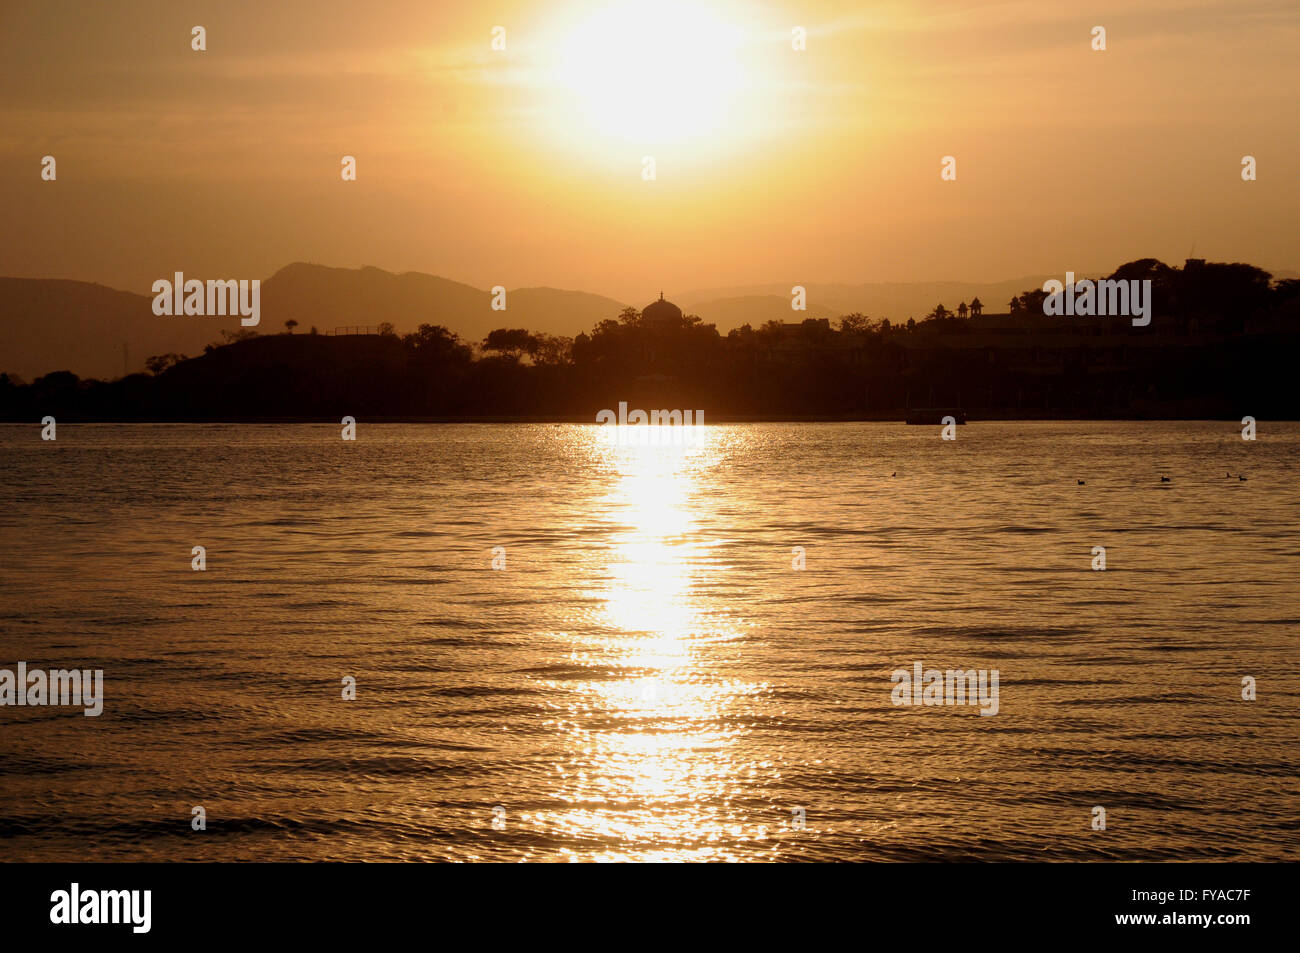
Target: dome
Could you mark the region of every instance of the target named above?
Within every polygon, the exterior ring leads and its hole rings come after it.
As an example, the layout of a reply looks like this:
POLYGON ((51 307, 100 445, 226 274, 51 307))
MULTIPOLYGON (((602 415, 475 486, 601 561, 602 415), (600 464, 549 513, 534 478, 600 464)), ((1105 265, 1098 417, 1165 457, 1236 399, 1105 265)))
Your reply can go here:
POLYGON ((650 325, 675 325, 681 323, 683 316, 682 311, 674 304, 665 300, 661 292, 660 298, 645 307, 642 312, 643 323, 650 325))

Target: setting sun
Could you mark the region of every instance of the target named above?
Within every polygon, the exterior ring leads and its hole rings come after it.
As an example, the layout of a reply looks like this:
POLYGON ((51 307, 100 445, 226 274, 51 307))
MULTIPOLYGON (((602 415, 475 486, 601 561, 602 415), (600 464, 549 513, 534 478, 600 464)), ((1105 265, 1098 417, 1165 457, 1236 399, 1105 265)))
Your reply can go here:
POLYGON ((744 37, 738 18, 723 18, 715 9, 677 1, 624 0, 620 3, 575 11, 570 25, 562 29, 553 50, 553 75, 563 121, 578 120, 586 133, 611 140, 647 146, 705 140, 719 135, 747 89, 747 77, 741 56, 744 37))

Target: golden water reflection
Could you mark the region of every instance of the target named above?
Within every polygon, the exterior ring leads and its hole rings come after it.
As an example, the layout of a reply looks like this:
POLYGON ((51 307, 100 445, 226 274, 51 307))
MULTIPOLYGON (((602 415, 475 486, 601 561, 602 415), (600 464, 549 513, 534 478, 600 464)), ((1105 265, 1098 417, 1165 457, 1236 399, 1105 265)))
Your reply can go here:
POLYGON ((766 830, 725 807, 762 765, 737 764, 734 745, 742 729, 736 721, 748 697, 763 691, 763 686, 728 677, 727 668, 736 659, 744 626, 729 607, 715 605, 705 591, 708 574, 720 570, 699 524, 711 505, 702 489, 703 478, 718 461, 718 429, 699 427, 699 438, 692 446, 620 445, 589 429, 597 463, 616 477, 613 490, 602 503, 600 518, 615 524, 599 587, 585 593, 600 602, 599 618, 588 634, 573 637, 572 662, 591 671, 591 677, 570 685, 571 760, 563 769, 561 796, 573 806, 552 821, 582 846, 564 852, 581 859, 699 859, 719 856, 720 843, 765 838, 766 830))

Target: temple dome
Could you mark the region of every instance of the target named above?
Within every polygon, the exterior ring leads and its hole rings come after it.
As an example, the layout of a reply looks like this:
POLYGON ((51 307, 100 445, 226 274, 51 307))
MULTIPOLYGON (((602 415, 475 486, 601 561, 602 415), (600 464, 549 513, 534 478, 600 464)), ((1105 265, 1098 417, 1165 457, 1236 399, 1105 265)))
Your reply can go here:
POLYGON ((683 316, 682 310, 674 304, 665 300, 661 292, 660 298, 645 307, 642 312, 643 323, 647 325, 658 326, 670 325, 675 326, 681 323, 683 316))

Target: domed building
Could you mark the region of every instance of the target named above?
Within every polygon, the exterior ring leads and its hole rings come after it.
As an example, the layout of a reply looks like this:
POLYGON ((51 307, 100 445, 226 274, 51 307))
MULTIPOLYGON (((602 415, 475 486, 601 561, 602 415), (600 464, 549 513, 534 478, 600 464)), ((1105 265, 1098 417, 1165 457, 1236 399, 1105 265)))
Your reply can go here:
POLYGON ((683 319, 683 313, 676 305, 665 300, 661 291, 659 299, 646 306, 642 312, 642 322, 644 326, 656 328, 680 327, 683 319))

